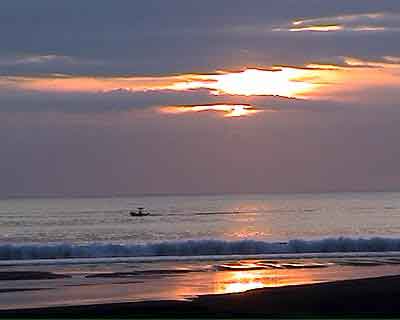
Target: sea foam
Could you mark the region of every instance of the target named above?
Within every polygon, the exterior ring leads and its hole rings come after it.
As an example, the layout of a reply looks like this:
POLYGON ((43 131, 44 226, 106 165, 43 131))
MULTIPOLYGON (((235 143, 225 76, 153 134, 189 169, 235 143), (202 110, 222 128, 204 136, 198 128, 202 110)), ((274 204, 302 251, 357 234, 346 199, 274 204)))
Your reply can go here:
POLYGON ((82 258, 136 257, 176 256, 237 255, 276 254, 311 253, 354 252, 373 252, 400 251, 400 238, 385 238, 381 237, 369 238, 341 238, 329 238, 317 240, 291 240, 287 242, 276 242, 249 240, 228 241, 212 239, 172 241, 142 244, 122 243, 124 244, 104 243, 74 244, 67 243, 45 244, 0 244, 0 260, 49 259, 82 258))

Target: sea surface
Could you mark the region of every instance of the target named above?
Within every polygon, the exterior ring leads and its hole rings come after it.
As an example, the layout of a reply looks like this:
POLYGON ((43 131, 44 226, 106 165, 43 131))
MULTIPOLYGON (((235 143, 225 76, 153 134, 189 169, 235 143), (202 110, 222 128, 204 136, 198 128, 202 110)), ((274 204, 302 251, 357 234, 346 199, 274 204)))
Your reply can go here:
POLYGON ((381 193, 272 194, 228 195, 117 197, 106 198, 14 199, 0 200, 0 260, 21 259, 92 258, 117 257, 214 255, 327 252, 392 251, 400 250, 400 193, 381 193), (130 217, 129 211, 144 206, 152 215, 144 217, 130 217))
POLYGON ((109 198, 17 199, 0 200, 0 310, 7 309, 118 302, 180 299, 191 299, 197 295, 239 292, 258 288, 305 284, 400 274, 400 193, 327 193, 323 194, 278 194, 175 196, 109 198), (128 211, 144 206, 152 213, 145 217, 131 217, 128 211))

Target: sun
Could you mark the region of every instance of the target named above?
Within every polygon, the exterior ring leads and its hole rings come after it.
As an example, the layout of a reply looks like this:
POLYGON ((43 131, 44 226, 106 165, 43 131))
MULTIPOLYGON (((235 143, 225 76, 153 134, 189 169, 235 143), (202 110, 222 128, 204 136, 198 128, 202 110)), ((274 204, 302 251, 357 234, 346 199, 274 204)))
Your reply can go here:
POLYGON ((311 89, 314 85, 296 79, 302 77, 302 70, 283 68, 282 69, 275 71, 252 69, 248 69, 242 72, 226 74, 216 76, 215 90, 219 93, 223 93, 249 96, 250 95, 277 95, 290 97, 301 93, 311 89))
POLYGON ((227 94, 232 95, 243 95, 247 96, 260 95, 272 95, 290 97, 297 97, 312 91, 318 86, 309 79, 314 75, 313 70, 301 69, 286 67, 280 67, 270 70, 252 69, 248 69, 238 72, 227 72, 211 75, 195 75, 186 81, 175 83, 173 89, 181 90, 190 89, 196 89, 203 88, 208 89, 215 95, 227 94))

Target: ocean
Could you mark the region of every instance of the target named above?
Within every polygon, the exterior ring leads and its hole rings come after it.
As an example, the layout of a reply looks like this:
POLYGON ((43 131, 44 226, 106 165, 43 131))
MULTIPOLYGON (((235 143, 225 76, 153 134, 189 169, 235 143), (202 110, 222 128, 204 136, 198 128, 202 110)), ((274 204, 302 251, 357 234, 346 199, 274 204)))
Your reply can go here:
POLYGON ((0 259, 100 258, 104 257, 167 256, 251 254, 352 251, 387 251, 400 250, 400 197, 400 193, 381 193, 272 194, 182 196, 157 196, 114 198, 10 199, 0 201, 0 259), (152 215, 144 217, 130 217, 129 211, 144 206, 152 215))
POLYGON ((304 284, 400 274, 400 193, 381 193, 270 194, 177 196, 116 197, 105 198, 15 199, 0 200, 0 309, 24 308, 131 301, 190 299, 199 295, 239 292, 257 288, 304 284), (128 212, 144 206, 152 214, 144 217, 132 217, 128 212))

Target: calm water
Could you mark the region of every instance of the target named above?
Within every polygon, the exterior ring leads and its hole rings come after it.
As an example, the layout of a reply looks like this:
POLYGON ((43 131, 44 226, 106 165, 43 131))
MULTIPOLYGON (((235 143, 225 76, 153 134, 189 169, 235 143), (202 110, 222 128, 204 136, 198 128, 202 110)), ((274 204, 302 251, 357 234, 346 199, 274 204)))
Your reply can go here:
POLYGON ((400 234, 400 193, 333 193, 328 194, 230 195, 208 196, 177 196, 75 199, 12 199, 0 201, 0 243, 48 243, 57 242, 80 243, 96 242, 127 243, 144 243, 158 241, 197 239, 212 239, 235 240, 250 239, 274 241, 285 241, 291 239, 310 239, 341 236, 362 237, 384 236, 395 237, 400 234), (143 206, 149 209, 153 215, 146 217, 130 217, 128 210, 143 206))

